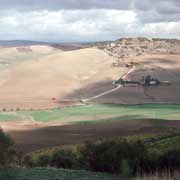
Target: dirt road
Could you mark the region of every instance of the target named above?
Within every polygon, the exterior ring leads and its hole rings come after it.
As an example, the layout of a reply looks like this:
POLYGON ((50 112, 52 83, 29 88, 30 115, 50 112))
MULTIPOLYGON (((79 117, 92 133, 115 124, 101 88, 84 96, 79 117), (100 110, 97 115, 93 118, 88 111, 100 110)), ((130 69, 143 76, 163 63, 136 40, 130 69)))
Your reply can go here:
MULTIPOLYGON (((118 85, 117 87, 112 89, 99 94, 90 98, 84 99, 82 99, 82 103, 83 101, 84 103, 89 101, 92 100, 99 98, 103 96, 111 93, 116 91, 122 87, 124 87, 122 85, 118 85)), ((132 72, 136 69, 136 66, 133 66, 129 71, 124 74, 121 78, 124 79, 132 72)))

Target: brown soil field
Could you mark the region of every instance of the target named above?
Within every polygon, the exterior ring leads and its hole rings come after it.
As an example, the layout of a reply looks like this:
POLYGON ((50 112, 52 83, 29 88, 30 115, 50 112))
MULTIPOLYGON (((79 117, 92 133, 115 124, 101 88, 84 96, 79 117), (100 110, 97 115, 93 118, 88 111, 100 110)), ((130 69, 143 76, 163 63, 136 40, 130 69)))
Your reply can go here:
POLYGON ((170 130, 180 130, 180 122, 178 121, 158 120, 144 119, 142 120, 131 120, 111 122, 107 122, 91 124, 82 124, 70 125, 62 123, 58 125, 56 124, 44 123, 22 122, 7 122, 2 125, 3 129, 13 138, 16 144, 17 149, 26 152, 30 152, 35 151, 40 149, 63 145, 76 144, 82 143, 86 141, 92 141, 104 138, 108 138, 120 136, 136 135, 140 134, 157 133, 166 133, 170 130))

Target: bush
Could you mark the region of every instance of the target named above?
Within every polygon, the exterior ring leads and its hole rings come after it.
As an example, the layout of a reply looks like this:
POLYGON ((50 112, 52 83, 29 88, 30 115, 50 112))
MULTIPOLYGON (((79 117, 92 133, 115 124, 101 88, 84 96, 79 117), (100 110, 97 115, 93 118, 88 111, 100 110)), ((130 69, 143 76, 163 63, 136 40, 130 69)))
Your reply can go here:
POLYGON ((25 155, 22 161, 23 165, 27 167, 35 167, 35 163, 32 157, 32 155, 25 155))
POLYGON ((156 172, 159 168, 159 160, 160 154, 158 152, 154 152, 148 151, 149 152, 145 153, 141 164, 141 168, 139 172, 137 172, 141 174, 144 173, 149 173, 156 172))
POLYGON ((104 141, 96 143, 88 143, 80 149, 81 153, 80 161, 82 165, 85 168, 90 170, 97 171, 115 173, 124 173, 124 163, 125 161, 128 168, 129 166, 129 170, 131 170, 130 174, 134 174, 142 168, 144 158, 146 153, 146 149, 143 143, 139 142, 129 142, 125 139, 118 139, 120 140, 108 141, 104 141), (84 165, 83 162, 87 162, 84 165))
POLYGON ((50 163, 51 166, 59 168, 69 168, 67 169, 77 168, 77 158, 75 154, 76 153, 74 153, 70 150, 65 150, 61 149, 63 150, 59 150, 55 152, 52 156, 50 163))
POLYGON ((171 149, 173 150, 169 150, 162 154, 159 159, 159 165, 161 169, 168 169, 172 170, 176 168, 180 167, 180 150, 178 149, 171 149))
POLYGON ((116 138, 112 140, 105 140, 92 143, 87 142, 84 145, 76 146, 76 149, 68 148, 58 150, 50 152, 43 152, 32 155, 25 156, 24 160, 24 164, 31 167, 36 166, 50 166, 58 168, 79 169, 86 169, 86 170, 120 174, 125 180, 125 176, 129 178, 134 175, 139 174, 141 175, 145 173, 149 174, 150 173, 161 171, 168 169, 172 170, 176 169, 180 167, 180 150, 172 147, 171 150, 166 150, 161 151, 158 149, 152 149, 146 142, 135 140, 131 140, 131 141, 126 138, 116 138))
POLYGON ((4 134, 2 130, 0 130, 0 166, 4 166, 9 165, 14 162, 15 156, 16 156, 16 152, 13 147, 14 147, 14 143, 12 139, 10 137, 5 134, 4 134))
POLYGON ((44 154, 40 155, 36 161, 36 166, 43 167, 49 166, 50 161, 50 157, 48 155, 44 154))

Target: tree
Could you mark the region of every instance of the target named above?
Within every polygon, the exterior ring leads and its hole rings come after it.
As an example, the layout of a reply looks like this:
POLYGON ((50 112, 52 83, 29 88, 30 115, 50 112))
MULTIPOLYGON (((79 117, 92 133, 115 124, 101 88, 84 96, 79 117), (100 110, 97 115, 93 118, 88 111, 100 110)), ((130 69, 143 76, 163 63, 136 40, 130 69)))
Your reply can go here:
POLYGON ((77 166, 77 158, 75 154, 70 150, 66 150, 60 149, 62 150, 59 150, 53 154, 50 164, 51 166, 59 168, 67 168, 71 169, 77 166))
POLYGON ((14 143, 12 139, 1 130, 0 131, 0 166, 4 166, 9 165, 14 161, 14 158, 16 153, 13 147, 14 147, 14 143))

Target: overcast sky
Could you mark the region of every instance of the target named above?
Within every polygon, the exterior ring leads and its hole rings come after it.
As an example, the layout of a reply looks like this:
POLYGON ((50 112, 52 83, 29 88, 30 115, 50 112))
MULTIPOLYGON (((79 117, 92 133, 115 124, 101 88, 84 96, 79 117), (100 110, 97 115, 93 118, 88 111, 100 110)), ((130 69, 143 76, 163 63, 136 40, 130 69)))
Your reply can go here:
POLYGON ((121 37, 135 37, 140 36, 170 38, 180 38, 180 0, 0 0, 0 39, 3 40, 19 39, 28 40, 47 41, 68 42, 74 42, 97 41, 117 39, 121 37))

